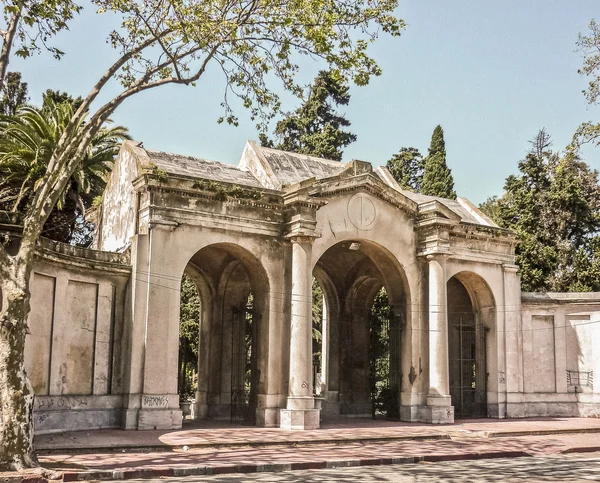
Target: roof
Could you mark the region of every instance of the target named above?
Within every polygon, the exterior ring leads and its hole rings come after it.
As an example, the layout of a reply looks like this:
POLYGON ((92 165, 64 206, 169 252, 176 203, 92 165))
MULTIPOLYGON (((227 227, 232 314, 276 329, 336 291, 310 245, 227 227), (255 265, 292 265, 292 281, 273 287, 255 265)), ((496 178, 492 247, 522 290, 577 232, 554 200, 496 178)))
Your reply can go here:
POLYGON ((207 179, 216 181, 220 181, 253 187, 261 187, 260 183, 250 172, 239 169, 237 166, 193 157, 149 150, 145 150, 151 162, 160 169, 170 174, 182 176, 207 179))
POLYGON ((469 201, 463 198, 459 198, 453 200, 416 193, 406 190, 401 190, 402 193, 410 199, 419 204, 425 203, 431 201, 437 201, 445 206, 460 217, 462 222, 481 225, 484 225, 497 228, 499 226, 482 213, 469 201))
MULTIPOLYGON (((334 177, 347 170, 349 164, 307 155, 288 152, 259 146, 252 141, 247 144, 254 154, 249 157, 243 154, 240 166, 187 156, 167 153, 159 151, 145 150, 150 162, 169 174, 191 178, 200 178, 258 188, 268 187, 270 182, 278 187, 297 184, 310 179, 321 180, 334 177)), ((433 201, 437 201, 459 217, 465 223, 488 226, 497 228, 497 225, 468 200, 461 198, 452 200, 415 193, 401 188, 385 168, 379 167, 373 173, 377 177, 410 200, 419 205, 433 201)))
POLYGON ((261 152, 271 168, 274 174, 282 185, 289 185, 298 183, 311 178, 321 179, 334 176, 342 172, 346 167, 346 165, 337 161, 327 160, 322 158, 261 147, 260 148, 261 152))

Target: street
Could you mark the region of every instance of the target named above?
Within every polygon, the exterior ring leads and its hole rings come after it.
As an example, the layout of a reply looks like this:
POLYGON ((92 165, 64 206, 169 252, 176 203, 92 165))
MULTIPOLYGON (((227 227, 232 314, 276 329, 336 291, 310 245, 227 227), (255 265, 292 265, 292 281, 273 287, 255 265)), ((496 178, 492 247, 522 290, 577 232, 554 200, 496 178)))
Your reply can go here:
POLYGON ((401 483, 442 482, 471 483, 528 481, 529 482, 571 482, 600 481, 600 453, 579 454, 465 461, 378 466, 352 467, 333 469, 293 471, 271 473, 237 474, 180 478, 165 478, 149 480, 127 480, 128 482, 151 483, 183 481, 187 483, 200 482, 218 482, 222 483, 243 481, 278 482, 347 482, 351 481, 370 482, 397 482, 401 483))

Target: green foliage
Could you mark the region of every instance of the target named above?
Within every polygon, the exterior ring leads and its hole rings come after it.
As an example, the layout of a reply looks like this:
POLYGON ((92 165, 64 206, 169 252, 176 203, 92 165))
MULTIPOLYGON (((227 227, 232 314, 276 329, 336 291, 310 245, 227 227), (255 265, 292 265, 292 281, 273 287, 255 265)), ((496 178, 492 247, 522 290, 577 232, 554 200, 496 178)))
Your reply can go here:
POLYGON ((422 156, 418 149, 411 147, 402 147, 398 153, 393 155, 391 159, 387 161, 386 167, 401 187, 416 192, 420 192, 422 187, 424 166, 424 161, 422 156))
POLYGON ((26 58, 47 49, 56 59, 65 54, 59 49, 48 44, 49 39, 61 31, 68 29, 68 24, 83 8, 72 0, 8 0, 4 2, 3 13, 3 18, 9 24, 11 19, 18 17, 18 21, 15 39, 16 43, 11 47, 16 47, 15 54, 19 57, 26 58))
POLYGON ((500 218, 499 210, 500 210, 499 204, 499 200, 497 196, 487 197, 487 199, 479 205, 479 209, 486 215, 497 223, 500 218))
POLYGON ((343 153, 342 149, 357 140, 356 136, 342 129, 351 125, 344 116, 335 113, 335 107, 348 105, 350 98, 348 83, 336 71, 321 71, 315 79, 303 104, 295 111, 277 123, 275 131, 275 135, 278 140, 277 144, 271 141, 262 132, 260 138, 262 146, 273 147, 286 151, 315 156, 340 161, 343 153))
POLYGON ((600 226, 600 187, 598 183, 598 173, 579 158, 576 152, 569 150, 563 154, 551 151, 550 136, 542 129, 532 143, 532 148, 524 160, 519 163, 519 174, 510 176, 506 179, 504 196, 489 205, 494 208, 486 212, 501 226, 512 229, 518 237, 519 243, 516 252, 521 275, 523 291, 600 291, 600 242, 597 237, 600 226))
POLYGON ((267 77, 278 78, 285 89, 299 95, 303 92, 294 79, 299 68, 296 53, 304 54, 323 61, 345 78, 349 78, 358 85, 367 84, 372 76, 380 75, 381 69, 367 53, 369 46, 382 31, 397 37, 404 27, 404 22, 394 17, 393 12, 397 5, 397 0, 360 1, 338 0, 282 2, 271 0, 258 2, 247 0, 231 3, 191 0, 158 2, 111 0, 94 0, 100 13, 111 11, 123 18, 121 28, 110 35, 109 41, 116 50, 125 53, 153 39, 154 51, 148 49, 127 59, 118 76, 125 88, 134 88, 141 85, 170 83, 194 84, 202 75, 208 62, 214 61, 226 78, 226 95, 223 102, 225 113, 219 121, 234 124, 238 122, 229 102, 228 94, 240 97, 243 106, 249 109, 253 119, 271 119, 280 107, 279 97, 266 81, 267 77))
POLYGON ((195 394, 195 381, 194 376, 197 372, 197 367, 200 325, 200 300, 196 285, 189 276, 184 275, 181 282, 180 303, 179 348, 179 392, 181 400, 191 400, 195 394))
POLYGON ((390 387, 390 334, 391 310, 386 290, 382 288, 377 294, 374 300, 369 319, 370 343, 369 342, 371 396, 373 404, 373 416, 384 414, 389 417, 396 417, 398 412, 398 402, 393 388, 390 387))
POLYGON ((28 102, 28 84, 22 81, 21 73, 17 72, 9 72, 6 76, 5 88, 1 90, 2 96, 0 99, 0 114, 6 116, 14 116, 19 108, 28 102))
POLYGON ((312 341, 313 361, 313 365, 321 368, 322 345, 323 339, 322 335, 323 325, 323 308, 324 304, 323 297, 323 292, 321 287, 316 278, 313 278, 312 285, 312 341))
MULTIPOLYGON (((0 116, 0 206, 4 209, 16 212, 23 212, 41 183, 45 181, 48 164, 59 140, 73 114, 73 106, 68 102, 57 104, 47 99, 45 108, 21 107, 14 116, 0 116)), ((78 219, 92 203, 94 198, 102 193, 112 166, 114 157, 118 152, 121 141, 129 137, 126 129, 122 127, 114 127, 100 130, 93 140, 82 161, 72 175, 68 185, 46 223, 44 229, 44 235, 62 242, 73 242, 77 237, 77 224, 86 232, 89 228, 83 227, 78 219)), ((89 236, 84 236, 78 243, 90 242, 89 236)))
POLYGON ((47 89, 43 95, 42 105, 42 109, 52 110, 54 105, 62 104, 63 103, 67 103, 71 105, 73 112, 77 111, 83 102, 83 98, 80 96, 76 98, 65 92, 62 92, 57 90, 47 89))
POLYGON ((454 181, 451 172, 446 163, 446 154, 444 137, 442 128, 439 125, 434 129, 429 150, 429 154, 425 160, 421 193, 428 195, 450 199, 456 199, 456 194, 454 190, 454 181))
POLYGON ((262 198, 263 192, 258 189, 254 189, 242 188, 240 185, 202 179, 194 182, 192 186, 193 188, 215 193, 215 200, 224 201, 231 199, 252 199, 257 200, 262 198))
MULTIPOLYGON (((578 71, 580 75, 588 77, 588 86, 583 92, 588 103, 594 105, 598 104, 600 97, 600 26, 593 18, 589 25, 589 30, 587 35, 579 34, 577 45, 578 51, 582 53, 583 57, 583 65, 578 71)), ((573 141, 573 146, 577 147, 590 142, 596 145, 600 145, 600 123, 588 121, 581 124, 574 134, 573 141)))

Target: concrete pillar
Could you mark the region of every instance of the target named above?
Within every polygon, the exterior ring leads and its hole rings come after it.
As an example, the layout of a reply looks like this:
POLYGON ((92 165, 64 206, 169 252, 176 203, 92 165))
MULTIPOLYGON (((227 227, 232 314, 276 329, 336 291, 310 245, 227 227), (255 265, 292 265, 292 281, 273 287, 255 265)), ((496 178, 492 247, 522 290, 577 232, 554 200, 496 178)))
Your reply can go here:
POLYGON ((292 243, 292 272, 291 313, 289 381, 289 390, 286 409, 282 409, 280 415, 280 428, 285 429, 315 429, 319 427, 319 410, 314 408, 314 403, 312 377, 312 272, 311 268, 312 238, 299 236, 291 239, 292 243))
POLYGON ((429 387, 427 399, 427 420, 433 424, 454 423, 454 409, 451 402, 449 387, 448 321, 447 312, 446 255, 440 254, 427 256, 429 276, 429 387))

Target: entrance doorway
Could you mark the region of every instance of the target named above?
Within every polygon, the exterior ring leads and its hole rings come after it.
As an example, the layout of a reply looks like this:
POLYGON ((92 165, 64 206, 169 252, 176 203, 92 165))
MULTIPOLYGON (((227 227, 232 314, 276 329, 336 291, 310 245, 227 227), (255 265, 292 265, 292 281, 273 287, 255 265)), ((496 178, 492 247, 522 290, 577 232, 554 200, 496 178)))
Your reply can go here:
POLYGON ((402 327, 405 320, 408 295, 402 269, 393 256, 382 247, 372 242, 355 240, 338 243, 330 248, 321 256, 314 269, 314 274, 322 288, 327 314, 327 326, 323 331, 322 366, 327 365, 323 372, 323 406, 322 417, 329 420, 341 417, 385 418, 398 419, 400 412, 402 327))
MULTIPOLYGON (((265 336, 264 316, 269 294, 268 280, 259 262, 247 251, 234 244, 215 244, 201 249, 191 258, 185 271, 182 287, 181 313, 193 312, 198 319, 196 339, 190 345, 194 345, 197 358, 195 385, 195 405, 197 418, 227 421, 238 424, 257 424, 259 394, 264 394, 266 379, 261 382, 260 367, 266 360, 260 349, 265 336), (198 303, 194 312, 189 310, 190 304, 184 297, 184 286, 189 280, 196 286, 198 303)), ((183 344, 179 354, 186 354, 187 346, 183 344)), ((187 375, 192 364, 188 364, 187 375)), ((191 390, 186 389, 188 398, 191 390)))
POLYGON ((479 418, 487 416, 487 382, 486 359, 486 329, 478 313, 475 309, 469 293, 464 285, 454 276, 448 282, 448 322, 449 332, 448 336, 449 354, 450 392, 456 418, 479 418))
POLYGON ((234 308, 233 312, 231 338, 232 365, 231 372, 231 423, 255 424, 256 394, 257 361, 256 354, 253 350, 253 341, 256 339, 253 309, 253 295, 250 294, 246 303, 234 308))

